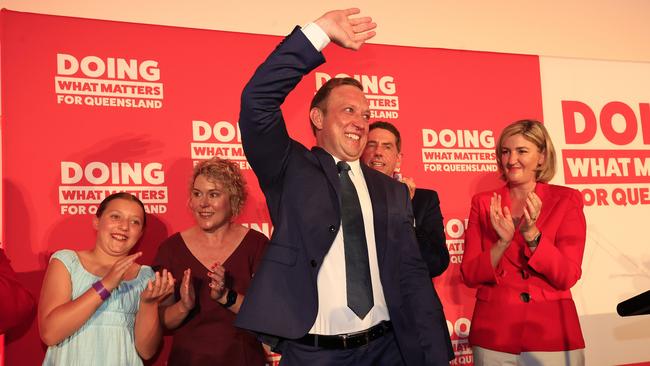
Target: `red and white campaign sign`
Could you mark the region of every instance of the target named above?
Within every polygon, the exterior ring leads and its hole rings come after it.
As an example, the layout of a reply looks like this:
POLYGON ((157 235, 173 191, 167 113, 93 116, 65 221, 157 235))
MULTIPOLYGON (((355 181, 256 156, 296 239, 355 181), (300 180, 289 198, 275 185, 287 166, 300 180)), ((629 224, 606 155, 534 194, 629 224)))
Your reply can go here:
MULTIPOLYGON (((39 15, 3 11, 1 17, 2 50, 3 242, 17 272, 37 296, 50 253, 62 248, 83 249, 93 246, 92 217, 100 200, 114 191, 129 191, 142 199, 150 216, 140 248, 144 253, 142 263, 150 263, 161 240, 194 224, 187 208, 189 180, 194 163, 215 155, 237 162, 248 182, 249 199, 237 221, 270 237, 273 230, 263 194, 243 152, 238 122, 240 92, 252 73, 280 41, 281 37, 209 31, 39 15)), ((503 126, 523 118, 544 119, 560 151, 559 182, 583 189, 589 221, 588 254, 577 303, 595 314, 613 314, 612 304, 622 299, 590 289, 591 281, 617 282, 619 294, 633 294, 649 277, 628 277, 648 272, 636 255, 640 253, 637 229, 648 212, 645 195, 647 170, 648 100, 640 86, 649 81, 647 65, 595 64, 583 61, 545 59, 541 79, 539 57, 532 56, 375 45, 366 45, 357 53, 330 46, 324 52, 328 62, 306 76, 286 101, 283 108, 290 135, 307 146, 315 144, 308 120, 308 104, 316 90, 329 78, 348 75, 360 80, 372 109, 372 119, 393 122, 402 132, 403 155, 402 174, 414 178, 418 186, 439 192, 451 262, 449 269, 434 281, 443 303, 456 355, 455 365, 471 365, 473 360, 468 340, 475 293, 461 283, 459 268, 464 252, 464 237, 472 194, 502 185, 496 174, 494 145, 503 126), (606 216, 626 218, 620 225, 604 225, 606 216), (607 250, 594 252, 595 245, 607 250)), ((44 353, 34 324, 7 342, 6 364, 40 364, 44 353)), ((585 324, 589 365, 601 362, 589 352, 601 352, 589 342, 603 332, 585 324)), ((626 355, 610 352, 617 361, 650 360, 641 348, 626 355)), ((278 356, 272 356, 268 363, 277 364, 278 356)), ((155 363, 163 364, 164 352, 155 363)))
POLYGON ((650 359, 648 324, 639 319, 621 318, 614 313, 617 303, 650 289, 650 254, 643 230, 647 225, 650 214, 650 97, 647 86, 650 81, 650 68, 649 64, 551 58, 540 58, 540 64, 545 120, 558 154, 558 173, 553 182, 574 187, 583 193, 587 223, 587 240, 582 268, 582 278, 572 290, 587 344, 589 363, 607 365, 646 361, 650 359))

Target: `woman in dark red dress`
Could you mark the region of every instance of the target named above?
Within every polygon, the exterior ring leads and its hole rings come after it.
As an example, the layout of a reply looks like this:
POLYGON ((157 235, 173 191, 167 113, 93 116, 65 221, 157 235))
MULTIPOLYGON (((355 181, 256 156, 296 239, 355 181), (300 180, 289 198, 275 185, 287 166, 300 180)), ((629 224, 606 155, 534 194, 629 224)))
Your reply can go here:
POLYGON ((215 158, 196 164, 190 190, 189 206, 197 225, 182 232, 173 234, 161 244, 154 264, 167 269, 177 278, 183 279, 176 287, 174 298, 170 297, 162 306, 161 315, 165 327, 173 330, 173 343, 168 365, 265 365, 264 349, 252 333, 233 327, 234 320, 268 241, 264 235, 233 222, 233 218, 238 214, 245 200, 245 183, 237 165, 227 160, 215 158))

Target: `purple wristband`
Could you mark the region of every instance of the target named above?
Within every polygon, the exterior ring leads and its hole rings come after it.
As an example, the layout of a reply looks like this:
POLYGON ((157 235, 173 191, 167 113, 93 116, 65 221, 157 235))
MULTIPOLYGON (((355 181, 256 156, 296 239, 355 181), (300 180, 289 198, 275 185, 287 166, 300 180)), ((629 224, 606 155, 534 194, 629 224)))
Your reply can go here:
POLYGON ((96 281, 92 286, 92 287, 97 293, 103 301, 104 301, 109 298, 111 294, 103 285, 101 281, 96 281))

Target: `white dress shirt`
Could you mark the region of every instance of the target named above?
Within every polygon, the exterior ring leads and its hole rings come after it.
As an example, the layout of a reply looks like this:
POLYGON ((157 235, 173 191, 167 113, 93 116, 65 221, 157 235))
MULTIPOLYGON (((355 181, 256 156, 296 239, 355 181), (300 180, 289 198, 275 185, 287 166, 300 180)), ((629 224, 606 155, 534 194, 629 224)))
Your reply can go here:
MULTIPOLYGON (((352 162, 348 162, 351 168, 350 177, 357 191, 362 211, 368 251, 374 305, 364 319, 360 319, 347 305, 345 259, 342 224, 324 260, 318 274, 317 282, 319 307, 315 321, 309 332, 313 334, 330 335, 348 333, 366 330, 384 320, 390 320, 379 273, 375 239, 372 206, 367 186, 358 160, 352 162)), ((301 29, 313 46, 320 52, 330 43, 330 39, 322 29, 314 23, 310 23, 301 29)), ((334 157, 336 163, 341 160, 334 157)))
MULTIPOLYGON (((390 320, 385 300, 379 272, 375 239, 372 206, 368 189, 358 160, 349 162, 351 169, 349 173, 358 195, 362 211, 368 251, 374 305, 364 319, 360 319, 347 305, 345 259, 342 225, 324 259, 317 277, 318 297, 318 312, 314 324, 309 332, 313 334, 330 335, 348 333, 365 330, 384 320, 390 320)), ((337 163, 340 159, 334 158, 337 163)))

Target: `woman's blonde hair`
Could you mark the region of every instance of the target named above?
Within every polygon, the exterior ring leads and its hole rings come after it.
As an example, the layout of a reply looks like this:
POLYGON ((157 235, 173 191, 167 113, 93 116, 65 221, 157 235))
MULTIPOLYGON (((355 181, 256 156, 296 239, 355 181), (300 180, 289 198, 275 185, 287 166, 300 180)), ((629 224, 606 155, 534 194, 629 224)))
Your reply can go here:
POLYGON ((552 142, 547 130, 541 122, 534 120, 519 120, 505 127, 502 131, 495 149, 497 164, 502 179, 506 181, 505 173, 501 161, 501 153, 504 141, 508 138, 515 135, 521 135, 527 140, 533 143, 538 149, 541 154, 545 157, 543 162, 538 168, 536 175, 536 181, 545 183, 551 180, 555 174, 556 170, 556 153, 552 142))
POLYGON ((230 196, 230 203, 233 217, 238 215, 245 202, 247 196, 246 187, 246 183, 237 164, 231 161, 215 157, 200 162, 195 165, 192 178, 190 184, 190 192, 192 191, 195 181, 199 175, 205 176, 210 181, 216 182, 220 183, 230 196))

